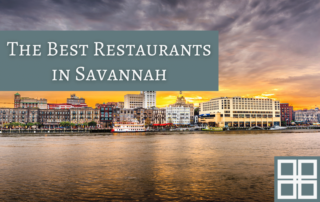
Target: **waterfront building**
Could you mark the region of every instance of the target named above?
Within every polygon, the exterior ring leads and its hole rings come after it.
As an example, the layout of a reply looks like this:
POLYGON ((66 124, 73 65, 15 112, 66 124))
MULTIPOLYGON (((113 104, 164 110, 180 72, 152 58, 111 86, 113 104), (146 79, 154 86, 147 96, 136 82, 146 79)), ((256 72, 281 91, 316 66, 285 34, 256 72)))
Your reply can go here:
POLYGON ((166 110, 166 123, 169 123, 182 125, 186 125, 190 124, 190 108, 188 107, 180 106, 174 107, 170 106, 168 107, 162 108, 166 110))
POLYGON ((307 110, 308 109, 300 110, 295 111, 295 121, 297 122, 301 122, 306 124, 319 123, 320 123, 320 112, 318 108, 315 109, 307 110))
POLYGON ((164 108, 159 109, 157 108, 153 108, 153 112, 152 123, 155 124, 163 124, 167 123, 166 120, 166 109, 164 108))
POLYGON ((135 118, 134 113, 134 109, 123 109, 118 108, 114 109, 114 122, 134 122, 135 118))
POLYGON ((70 111, 70 119, 71 123, 77 124, 79 125, 93 121, 97 123, 97 125, 100 125, 100 110, 98 109, 94 109, 90 107, 86 107, 88 108, 71 108, 70 111))
POLYGON ((287 124, 285 125, 290 125, 293 120, 293 106, 289 106, 289 104, 287 103, 280 103, 281 118, 281 122, 285 122, 287 124))
POLYGON ((117 107, 111 103, 106 103, 108 104, 102 103, 104 104, 96 104, 96 106, 99 110, 100 116, 100 124, 104 127, 111 127, 113 122, 113 109, 117 107))
POLYGON ((153 109, 151 109, 141 108, 143 107, 134 109, 134 118, 140 123, 153 124, 153 109))
POLYGON ((67 104, 77 105, 81 104, 85 104, 85 100, 84 98, 80 98, 75 95, 76 94, 71 94, 70 98, 67 98, 67 104))
POLYGON ((47 107, 47 99, 42 98, 38 99, 26 97, 20 97, 22 96, 18 93, 17 92, 14 96, 14 108, 33 108, 46 109, 47 107))
POLYGON ((0 124, 2 125, 6 123, 8 123, 15 122, 25 124, 31 122, 33 123, 38 122, 38 109, 17 108, 0 108, 0 124))
POLYGON ((139 108, 144 106, 144 94, 126 94, 124 97, 124 108, 126 109, 130 109, 139 108))
POLYGON ((168 106, 175 107, 179 107, 183 106, 184 107, 189 107, 190 109, 190 123, 193 123, 194 121, 194 104, 192 103, 188 103, 182 93, 182 91, 179 92, 181 93, 177 96, 176 103, 172 104, 171 104, 168 106))
POLYGON ((142 93, 144 97, 143 104, 143 108, 144 108, 148 109, 152 107, 156 107, 156 91, 141 91, 141 95, 142 93))
POLYGON ((276 125, 281 125, 280 112, 280 102, 278 101, 267 98, 255 98, 233 97, 221 97, 217 98, 214 98, 209 101, 200 103, 199 116, 200 118, 199 122, 207 124, 211 126, 223 127, 227 126, 232 127, 251 127, 255 126, 264 127, 270 127, 276 125))
POLYGON ((40 109, 39 112, 39 122, 47 128, 52 128, 59 127, 60 122, 70 122, 70 110, 66 109, 40 109))

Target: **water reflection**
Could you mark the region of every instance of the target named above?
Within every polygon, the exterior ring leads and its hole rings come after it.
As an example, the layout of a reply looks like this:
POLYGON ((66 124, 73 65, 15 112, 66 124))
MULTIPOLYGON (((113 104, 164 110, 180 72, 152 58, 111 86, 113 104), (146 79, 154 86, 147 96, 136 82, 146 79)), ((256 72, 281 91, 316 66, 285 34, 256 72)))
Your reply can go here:
POLYGON ((273 157, 283 155, 318 155, 320 151, 319 134, 315 133, 276 133, 262 134, 258 132, 247 132, 214 133, 192 132, 188 133, 142 133, 80 136, 56 136, 0 137, 0 200, 27 200, 31 201, 48 200, 146 200, 204 200, 227 201, 273 201, 273 157))

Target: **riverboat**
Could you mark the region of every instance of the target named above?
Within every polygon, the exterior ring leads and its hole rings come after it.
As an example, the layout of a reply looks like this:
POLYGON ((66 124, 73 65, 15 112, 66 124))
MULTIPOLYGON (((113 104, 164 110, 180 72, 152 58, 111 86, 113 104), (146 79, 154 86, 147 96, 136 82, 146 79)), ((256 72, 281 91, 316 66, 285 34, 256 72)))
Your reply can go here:
POLYGON ((283 130, 287 129, 287 127, 275 126, 273 127, 271 127, 270 130, 283 130))
POLYGON ((145 125, 143 123, 141 124, 134 122, 118 122, 114 123, 113 129, 110 131, 115 133, 130 132, 145 132, 146 130, 145 125))

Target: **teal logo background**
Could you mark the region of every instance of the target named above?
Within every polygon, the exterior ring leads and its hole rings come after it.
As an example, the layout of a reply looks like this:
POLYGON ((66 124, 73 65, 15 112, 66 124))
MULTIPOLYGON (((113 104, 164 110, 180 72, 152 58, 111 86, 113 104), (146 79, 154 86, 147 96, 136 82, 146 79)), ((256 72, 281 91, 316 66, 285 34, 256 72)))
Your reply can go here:
POLYGON ((0 31, 0 58, 1 62, 0 67, 0 91, 151 91, 218 91, 218 31, 0 31), (132 52, 135 54, 139 45, 147 46, 148 45, 167 45, 169 53, 173 44, 178 47, 192 45, 211 45, 211 53, 208 57, 201 54, 195 57, 196 51, 193 47, 191 56, 159 56, 159 49, 156 56, 129 56, 126 54, 123 56, 94 56, 95 52, 95 46, 94 42, 101 42, 105 45, 135 45, 136 49, 132 52), (166 81, 132 81, 133 73, 131 71, 130 80, 119 81, 120 69, 125 71, 127 70, 143 70, 142 78, 144 78, 149 68, 156 80, 156 70, 160 70, 160 74, 162 74, 162 70, 166 69, 166 81), (15 46, 15 51, 17 56, 9 56, 11 52, 10 46, 7 46, 7 42, 18 42, 25 45, 30 44, 31 54, 33 54, 33 45, 41 44, 41 56, 18 56, 21 49, 15 46), (79 54, 75 56, 59 56, 61 52, 60 45, 69 45, 69 50, 72 44, 83 45, 89 45, 86 57, 79 54), (86 79, 91 69, 95 72, 95 77, 98 81, 76 81, 76 69, 81 66, 85 67, 84 74, 86 79), (53 77, 52 69, 63 70, 70 69, 70 81, 52 81, 53 77), (59 51, 58 56, 48 57, 49 47, 48 42, 57 42, 59 51), (116 72, 118 81, 106 81, 112 69, 116 72), (96 70, 103 70, 104 68, 108 70, 103 81, 100 80, 96 70))
POLYGON ((298 156, 294 157, 274 157, 274 201, 285 201, 289 202, 294 201, 320 201, 319 195, 320 191, 319 178, 320 168, 319 164, 320 160, 320 157, 301 157, 298 156))

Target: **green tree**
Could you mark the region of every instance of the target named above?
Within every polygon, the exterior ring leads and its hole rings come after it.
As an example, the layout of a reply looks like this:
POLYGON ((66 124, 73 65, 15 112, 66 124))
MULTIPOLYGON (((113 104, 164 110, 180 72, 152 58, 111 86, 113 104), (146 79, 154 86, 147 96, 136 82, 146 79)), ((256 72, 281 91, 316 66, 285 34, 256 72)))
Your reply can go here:
POLYGON ((28 127, 31 127, 36 124, 30 122, 26 124, 28 127))
POLYGON ((196 107, 194 110, 194 115, 199 115, 199 107, 196 107))
POLYGON ((97 123, 94 121, 92 121, 88 123, 89 126, 93 126, 93 127, 97 126, 97 123))

